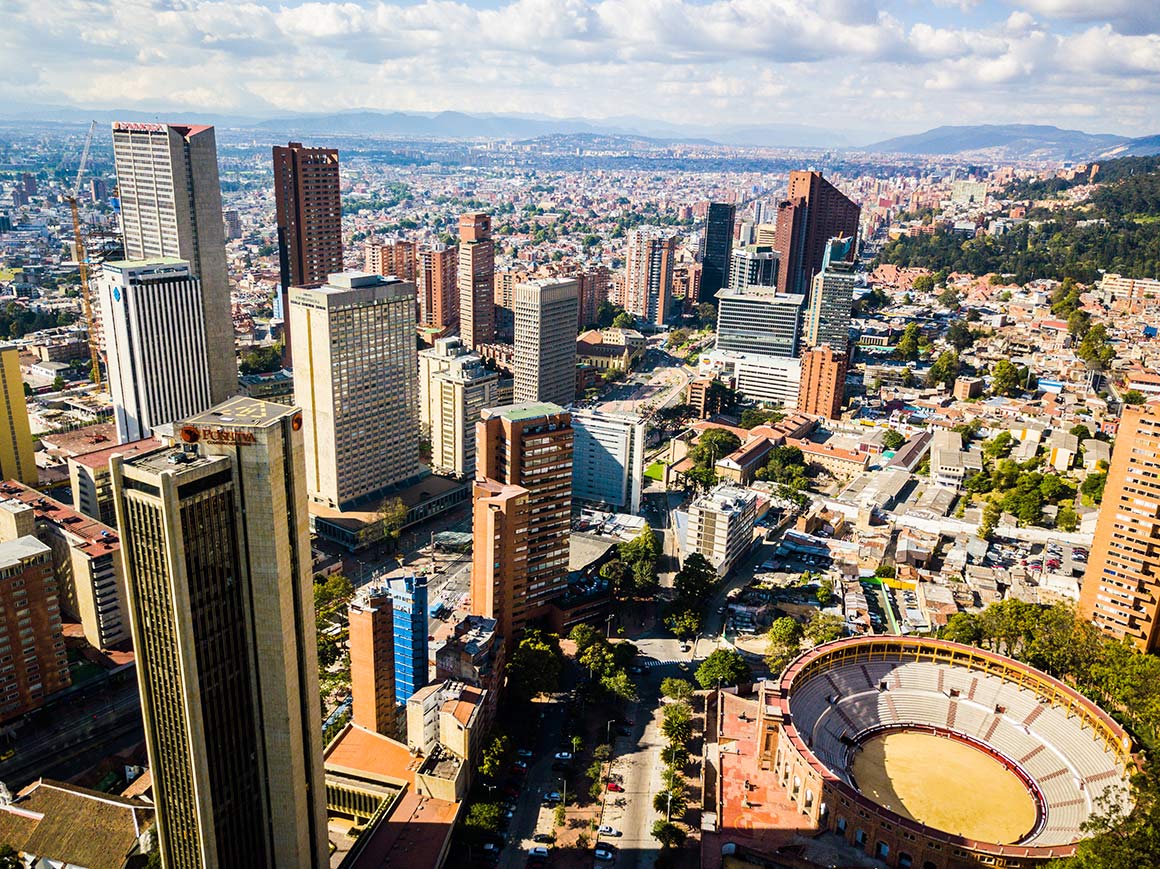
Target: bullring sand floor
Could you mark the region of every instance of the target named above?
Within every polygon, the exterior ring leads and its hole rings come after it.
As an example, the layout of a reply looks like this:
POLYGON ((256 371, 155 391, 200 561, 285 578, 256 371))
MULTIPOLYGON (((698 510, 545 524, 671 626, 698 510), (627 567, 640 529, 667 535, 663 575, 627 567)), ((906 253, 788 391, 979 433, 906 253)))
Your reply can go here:
POLYGON ((997 760, 968 744, 926 733, 901 731, 870 738, 855 755, 852 772, 859 789, 863 794, 898 814, 939 830, 977 840, 1005 844, 1017 842, 1031 831, 1036 821, 1036 802, 1018 777, 997 760))

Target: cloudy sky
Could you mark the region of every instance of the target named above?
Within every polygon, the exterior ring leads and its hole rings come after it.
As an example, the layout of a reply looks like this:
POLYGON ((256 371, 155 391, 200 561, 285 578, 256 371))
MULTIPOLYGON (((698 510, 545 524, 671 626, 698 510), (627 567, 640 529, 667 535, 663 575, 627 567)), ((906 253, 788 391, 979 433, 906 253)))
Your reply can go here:
POLYGON ((501 0, 386 2, 375 0, 0 0, 5 41, 0 57, 0 108, 45 105, 262 115, 366 108, 413 111, 462 110, 595 118, 638 117, 710 125, 800 123, 846 132, 862 142, 946 123, 1026 122, 1136 135, 1160 132, 1160 3, 1155 0, 501 0))

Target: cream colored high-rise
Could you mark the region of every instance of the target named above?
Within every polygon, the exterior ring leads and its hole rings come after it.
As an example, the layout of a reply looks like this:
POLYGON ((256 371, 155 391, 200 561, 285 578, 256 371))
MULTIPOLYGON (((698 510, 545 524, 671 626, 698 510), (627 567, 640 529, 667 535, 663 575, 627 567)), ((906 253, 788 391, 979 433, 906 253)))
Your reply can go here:
POLYGON ((576 392, 576 328, 579 306, 579 283, 574 278, 533 280, 517 285, 514 293, 515 313, 515 347, 514 396, 516 402, 548 402, 566 406, 574 403, 576 392))
POLYGON ((358 272, 335 273, 321 288, 290 288, 289 309, 295 366, 295 401, 303 408, 308 492, 313 500, 341 510, 356 503, 368 505, 377 496, 418 476, 420 470, 415 297, 415 283, 358 272))
POLYGON ((486 368, 478 354, 468 352, 459 337, 437 339, 434 348, 419 352, 420 427, 424 434, 430 438, 432 451, 431 466, 435 470, 462 478, 473 476, 475 469, 475 427, 483 408, 498 405, 498 373, 486 368))
POLYGON ((121 205, 121 218, 126 261, 173 257, 188 261, 192 276, 199 281, 212 403, 220 402, 237 392, 237 366, 225 246, 225 235, 214 130, 213 126, 114 122, 113 127, 114 158, 121 205))
POLYGON ((113 456, 111 469, 128 586, 129 609, 157 816, 157 837, 166 869, 315 869, 329 862, 321 724, 301 414, 297 408, 238 397, 175 425, 181 445, 127 457, 113 456))
POLYGON ((38 474, 19 362, 19 350, 12 346, 0 347, 0 451, 0 479, 15 479, 34 486, 38 483, 38 474))

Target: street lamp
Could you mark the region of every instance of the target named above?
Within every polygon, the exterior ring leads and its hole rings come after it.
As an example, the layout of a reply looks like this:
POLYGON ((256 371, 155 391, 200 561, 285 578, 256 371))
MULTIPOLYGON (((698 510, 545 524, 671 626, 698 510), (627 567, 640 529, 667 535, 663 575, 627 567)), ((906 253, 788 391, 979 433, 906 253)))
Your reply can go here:
POLYGON ((606 743, 611 746, 611 738, 610 734, 611 726, 617 719, 608 720, 606 730, 606 743))

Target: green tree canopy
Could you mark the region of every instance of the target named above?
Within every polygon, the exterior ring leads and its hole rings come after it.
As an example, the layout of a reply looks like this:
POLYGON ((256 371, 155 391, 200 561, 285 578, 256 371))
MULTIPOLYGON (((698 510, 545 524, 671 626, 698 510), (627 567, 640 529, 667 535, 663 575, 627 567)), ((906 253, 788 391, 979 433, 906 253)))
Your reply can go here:
POLYGON ((818 645, 841 638, 844 633, 844 623, 841 617, 836 615, 817 611, 803 629, 805 639, 813 645, 818 645))
POLYGON ((710 654, 697 670, 695 676, 699 684, 706 689, 718 686, 732 686, 748 680, 751 676, 751 669, 743 657, 736 651, 729 649, 717 649, 710 654))
POLYGON ((558 691, 563 662, 563 655, 560 649, 558 637, 536 629, 529 629, 515 648, 508 666, 508 685, 514 696, 523 699, 530 699, 540 694, 558 691))

